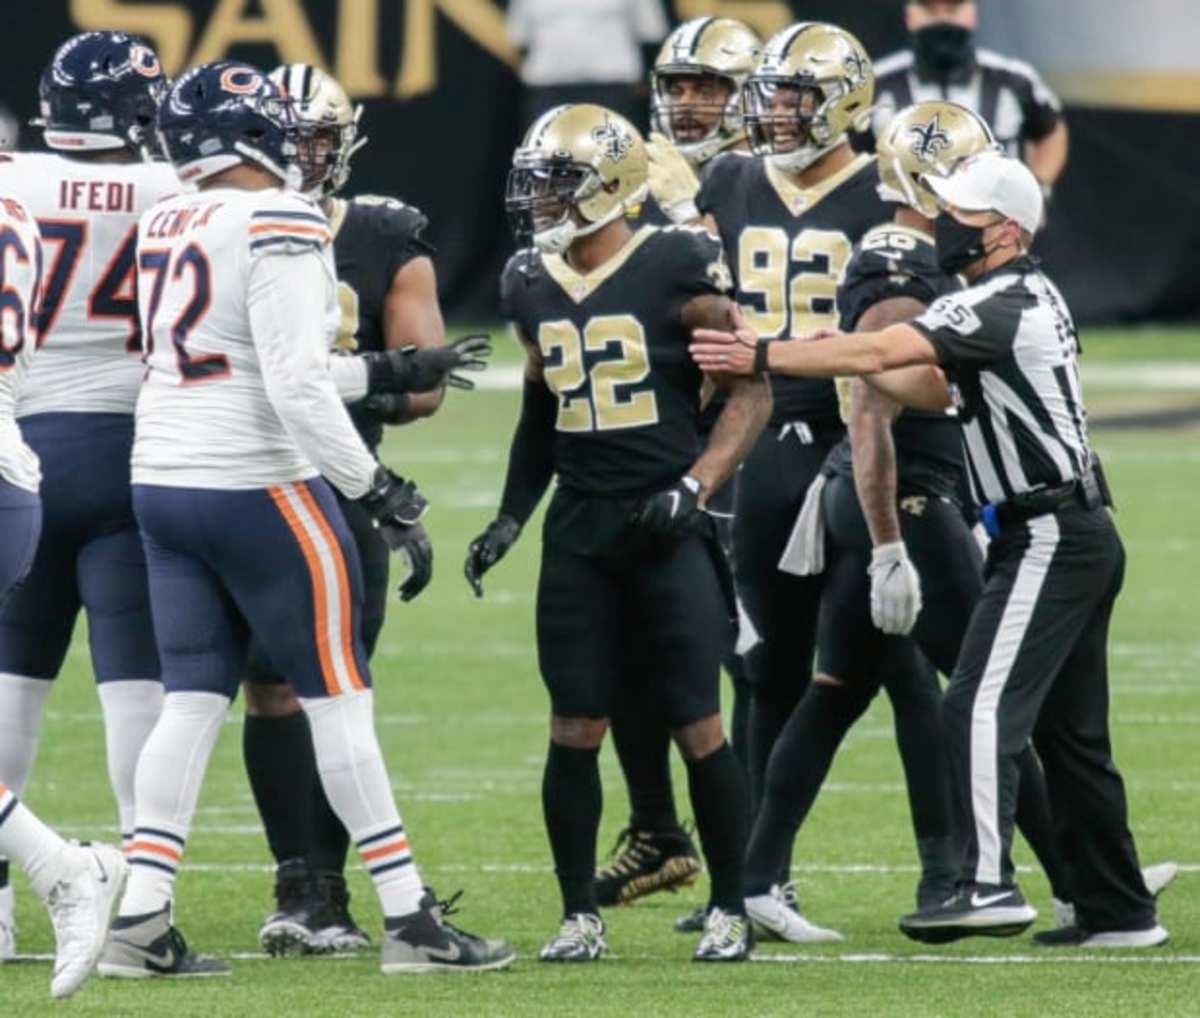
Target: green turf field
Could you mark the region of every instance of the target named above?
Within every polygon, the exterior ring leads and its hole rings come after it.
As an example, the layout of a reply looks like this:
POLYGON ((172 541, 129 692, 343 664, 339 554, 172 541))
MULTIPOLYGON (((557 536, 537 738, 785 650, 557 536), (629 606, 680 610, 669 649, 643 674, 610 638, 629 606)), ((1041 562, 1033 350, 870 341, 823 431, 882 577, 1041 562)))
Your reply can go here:
MULTIPOLYGON (((512 390, 450 395, 440 418, 392 435, 384 458, 419 481, 434 505, 427 520, 439 555, 433 585, 414 605, 393 607, 375 664, 379 729, 395 787, 423 874, 444 895, 464 887, 462 926, 513 940, 522 957, 509 972, 482 976, 382 977, 375 958, 268 961, 257 955, 256 930, 271 904, 269 858, 241 765, 241 711, 235 705, 209 771, 179 885, 177 920, 194 947, 233 959, 233 978, 199 983, 127 984, 96 979, 59 1012, 103 1016, 444 1015, 1089 1015, 1200 1014, 1200 851, 1195 844, 1200 801, 1200 689, 1193 581, 1200 504, 1200 428, 1161 430, 1098 427, 1094 437, 1109 466, 1131 563, 1112 642, 1114 734, 1144 861, 1178 860, 1185 871, 1162 901, 1162 917, 1174 936, 1168 948, 1134 956, 1040 954, 1026 938, 1003 942, 968 941, 934 954, 899 935, 894 919, 911 907, 917 868, 887 703, 878 704, 851 735, 798 845, 795 866, 806 912, 846 933, 847 943, 814 950, 770 944, 748 966, 703 968, 688 962, 693 940, 673 933, 671 921, 700 900, 700 888, 609 913, 611 959, 585 968, 550 968, 531 959, 557 922, 557 898, 541 823, 539 789, 547 709, 533 650, 532 586, 538 550, 536 527, 488 579, 488 597, 477 603, 460 574, 465 545, 494 511, 518 396, 512 390)), ((41 752, 26 799, 42 816, 72 835, 113 837, 114 808, 107 788, 99 713, 81 630, 47 716, 41 752)), ((1200 332, 1147 330, 1085 334, 1085 377, 1094 417, 1102 419, 1160 407, 1200 409, 1200 332)), ((0 968, 0 1017, 49 1013, 48 963, 33 961, 0 968)), ((22 879, 18 877, 20 951, 40 955, 52 950, 48 921, 22 879)), ((604 756, 607 802, 600 849, 606 850, 623 824, 626 806, 614 759, 604 756)), ((374 933, 380 922, 368 879, 356 869, 351 876, 359 920, 374 933)), ((1051 899, 1040 873, 1026 871, 1022 885, 1048 921, 1051 899)), ((1022 844, 1018 862, 1032 862, 1022 844)))

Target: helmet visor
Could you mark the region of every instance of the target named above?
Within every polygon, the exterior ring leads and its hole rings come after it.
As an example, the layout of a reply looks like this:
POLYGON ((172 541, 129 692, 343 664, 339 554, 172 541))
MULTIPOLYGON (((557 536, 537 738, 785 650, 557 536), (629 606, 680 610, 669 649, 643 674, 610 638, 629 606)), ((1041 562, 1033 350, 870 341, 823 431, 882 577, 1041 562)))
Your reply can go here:
POLYGON ((512 230, 519 243, 524 246, 531 242, 534 235, 560 224, 568 217, 574 205, 575 197, 592 171, 588 166, 564 160, 523 160, 520 156, 509 174, 506 189, 505 204, 512 230))

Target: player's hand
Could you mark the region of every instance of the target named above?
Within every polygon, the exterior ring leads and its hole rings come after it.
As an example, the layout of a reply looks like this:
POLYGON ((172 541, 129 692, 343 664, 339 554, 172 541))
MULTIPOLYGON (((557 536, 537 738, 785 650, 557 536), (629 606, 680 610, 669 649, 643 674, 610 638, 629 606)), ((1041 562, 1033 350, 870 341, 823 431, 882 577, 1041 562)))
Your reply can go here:
POLYGON ((518 539, 522 525, 508 515, 501 515, 490 523, 483 533, 474 539, 469 546, 464 569, 465 576, 478 598, 483 596, 482 579, 485 573, 501 559, 518 539))
POLYGON ((677 148, 662 134, 652 133, 646 145, 648 161, 648 184, 650 192, 664 213, 675 223, 684 223, 700 218, 694 201, 700 189, 700 183, 692 166, 677 148))
POLYGON ((474 389, 474 382, 458 371, 478 372, 485 369, 492 350, 489 335, 472 334, 441 347, 407 347, 363 354, 368 369, 368 390, 369 394, 390 393, 427 392, 447 385, 465 389, 474 389))
POLYGON ((733 305, 730 312, 732 331, 724 331, 702 328, 693 330, 689 351, 696 364, 704 371, 720 375, 751 376, 763 373, 766 369, 766 348, 769 340, 760 340, 757 334, 748 326, 738 305, 733 305))
POLYGON ((408 393, 379 393, 367 397, 364 403, 365 408, 381 422, 388 425, 396 425, 405 423, 409 418, 411 401, 408 393))
POLYGON ((406 526, 380 524, 380 532, 391 551, 407 559, 410 572, 397 589, 401 602, 411 601, 423 591, 432 578, 433 564, 433 550, 431 542, 423 525, 418 523, 406 526))
POLYGON ((908 558, 904 543, 899 541, 874 547, 872 554, 872 561, 868 570, 871 583, 871 618, 878 629, 890 635, 907 635, 914 626, 922 607, 922 600, 919 574, 908 558))
POLYGON ((690 475, 683 478, 673 486, 657 493, 644 501, 634 513, 633 524, 641 534, 657 537, 679 537, 696 532, 702 511, 699 505, 701 486, 699 481, 690 475))

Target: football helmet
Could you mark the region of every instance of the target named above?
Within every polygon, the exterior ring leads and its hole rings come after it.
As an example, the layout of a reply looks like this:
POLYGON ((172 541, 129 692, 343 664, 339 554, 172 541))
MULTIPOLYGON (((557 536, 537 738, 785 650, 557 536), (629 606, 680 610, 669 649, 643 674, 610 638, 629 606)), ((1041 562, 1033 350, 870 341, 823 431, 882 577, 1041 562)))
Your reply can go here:
POLYGON ((745 137, 741 114, 741 88, 759 60, 762 44, 756 33, 741 22, 731 18, 703 17, 685 22, 667 36, 651 72, 652 120, 655 130, 667 137, 691 163, 700 165, 721 151, 738 143, 745 137), (671 96, 673 80, 682 77, 714 78, 728 86, 728 97, 723 101, 684 101, 671 96))
POLYGON ((168 85, 156 52, 135 37, 117 31, 95 31, 75 35, 60 46, 39 80, 40 116, 32 123, 43 128, 46 143, 51 149, 72 152, 127 149, 149 160, 154 143, 155 117, 168 85))
POLYGON ((744 121, 753 153, 769 158, 779 168, 792 173, 801 172, 844 141, 850 129, 864 130, 874 98, 874 73, 869 56, 854 35, 832 24, 808 22, 795 24, 779 32, 766 43, 760 63, 743 88, 744 121))
POLYGON ((506 207, 515 236, 522 247, 531 243, 544 253, 562 253, 576 238, 588 235, 623 215, 628 208, 644 201, 647 191, 647 158, 643 138, 627 120, 606 108, 591 104, 561 105, 542 115, 528 131, 515 153, 506 188, 506 207))
POLYGON ((339 191, 350 178, 350 158, 368 142, 366 137, 358 138, 358 126, 363 107, 353 105, 344 89, 333 77, 316 67, 300 63, 277 67, 269 76, 291 100, 297 123, 298 162, 304 177, 302 187, 311 198, 322 199, 339 191))
POLYGON ((246 161, 259 165, 291 188, 299 188, 302 175, 296 163, 296 126, 292 106, 277 84, 249 64, 228 60, 205 64, 188 71, 173 83, 159 111, 158 127, 163 146, 183 183, 196 182, 246 161))
POLYGON ((940 211, 937 198, 922 178, 929 176, 947 177, 962 159, 990 149, 998 149, 997 142, 985 121, 970 109, 949 101, 927 101, 904 109, 895 116, 877 142, 878 165, 881 181, 878 190, 882 200, 905 204, 930 219, 936 218, 940 211))

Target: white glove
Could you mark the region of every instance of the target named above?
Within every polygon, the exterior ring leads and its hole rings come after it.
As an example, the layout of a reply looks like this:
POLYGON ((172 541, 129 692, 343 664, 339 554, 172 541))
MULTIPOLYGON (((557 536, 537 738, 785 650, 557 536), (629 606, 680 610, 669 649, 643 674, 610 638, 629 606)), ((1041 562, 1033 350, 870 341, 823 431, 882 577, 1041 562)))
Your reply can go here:
POLYGON ((868 570, 871 580, 871 618, 878 629, 890 635, 907 635, 914 626, 922 607, 919 575, 908 558, 904 543, 899 541, 875 547, 872 552, 872 561, 868 570))
POLYGON ((658 133, 652 133, 646 145, 648 160, 648 185, 651 194, 664 213, 675 223, 684 223, 700 218, 694 201, 700 189, 700 183, 691 164, 666 137, 658 133))

